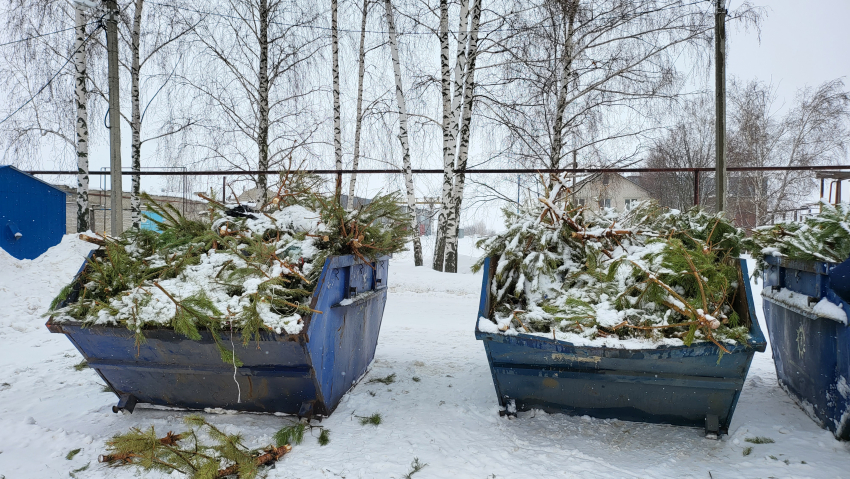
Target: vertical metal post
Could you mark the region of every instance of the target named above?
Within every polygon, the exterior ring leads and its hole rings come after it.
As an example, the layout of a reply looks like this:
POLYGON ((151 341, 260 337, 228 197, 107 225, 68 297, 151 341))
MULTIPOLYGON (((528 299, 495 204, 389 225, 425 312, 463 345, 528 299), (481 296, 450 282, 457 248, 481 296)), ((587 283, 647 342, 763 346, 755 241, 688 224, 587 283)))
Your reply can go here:
POLYGON ((700 170, 694 170, 694 206, 700 206, 700 189, 699 185, 700 177, 699 179, 700 174, 700 170))
POLYGON ((222 179, 222 203, 225 203, 226 205, 226 176, 223 176, 222 179))
POLYGON ((835 203, 833 204, 838 205, 841 201, 842 195, 841 188, 842 184, 842 180, 841 179, 837 179, 836 186, 836 192, 835 203))
POLYGON ((518 174, 517 177, 517 212, 519 215, 520 201, 520 177, 522 176, 518 174))
POLYGON ((824 195, 825 191, 825 178, 821 178, 820 198, 819 205, 819 212, 822 212, 823 200, 824 195))
POLYGON ((727 198, 726 155, 726 134, 725 130, 726 104, 726 79, 725 68, 726 46, 725 19, 726 15, 725 0, 717 0, 715 32, 716 89, 715 93, 716 107, 716 172, 715 176, 716 190, 716 208, 718 212, 726 210, 727 198))
POLYGON ((105 0, 107 12, 106 24, 108 59, 108 76, 110 131, 110 175, 111 181, 110 202, 111 214, 110 231, 113 236, 119 236, 123 231, 123 199, 120 124, 120 109, 118 51, 117 18, 118 9, 116 0, 105 0))

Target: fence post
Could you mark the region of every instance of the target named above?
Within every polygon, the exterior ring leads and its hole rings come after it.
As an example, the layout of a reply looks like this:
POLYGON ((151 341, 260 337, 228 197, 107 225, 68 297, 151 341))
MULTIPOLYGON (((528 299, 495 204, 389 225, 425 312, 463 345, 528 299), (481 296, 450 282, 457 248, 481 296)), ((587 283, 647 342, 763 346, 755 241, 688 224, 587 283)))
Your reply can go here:
POLYGON ((700 196, 699 181, 700 171, 695 169, 694 172, 694 206, 699 206, 700 202, 700 196))

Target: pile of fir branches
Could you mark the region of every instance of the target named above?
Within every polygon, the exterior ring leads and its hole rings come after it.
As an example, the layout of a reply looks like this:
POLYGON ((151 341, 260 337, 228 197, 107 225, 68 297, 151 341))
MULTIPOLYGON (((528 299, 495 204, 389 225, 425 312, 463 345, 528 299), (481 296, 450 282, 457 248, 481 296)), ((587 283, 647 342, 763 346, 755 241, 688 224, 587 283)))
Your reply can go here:
POLYGON ((807 260, 840 263, 850 258, 850 204, 844 203, 833 205, 821 203, 821 212, 798 222, 788 222, 759 227, 754 230, 751 237, 747 238, 744 243, 747 250, 751 252, 757 263, 755 275, 759 274, 765 267, 764 257, 770 255, 796 260, 807 260))
POLYGON ((264 330, 285 334, 298 334, 314 312, 308 305, 325 261, 329 256, 353 254, 366 263, 380 256, 402 251, 410 235, 411 216, 403 209, 400 195, 396 193, 375 197, 371 203, 348 212, 332 200, 303 189, 297 175, 283 176, 279 192, 265 205, 225 205, 203 195, 209 202, 209 213, 200 219, 188 219, 170 204, 158 205, 146 196, 147 208, 164 218, 157 223, 160 232, 146 230, 130 231, 119 237, 87 238, 101 246, 87 263, 79 279, 66 287, 54 301, 53 321, 80 321, 86 325, 109 324, 125 326, 136 333, 137 342, 143 342, 145 328, 166 327, 197 341, 202 330, 211 331, 225 362, 235 362, 231 352, 221 345, 219 330, 238 330, 246 344, 264 330))
POLYGON ((170 431, 163 437, 158 436, 153 426, 146 430, 132 428, 129 432, 116 435, 107 441, 107 454, 99 456, 99 462, 115 467, 134 465, 148 471, 158 471, 170 474, 177 472, 194 479, 211 479, 236 476, 242 479, 252 479, 258 477, 265 469, 291 451, 293 445, 301 444, 306 427, 321 429, 319 441, 323 446, 328 443, 328 431, 320 426, 311 426, 299 423, 285 427, 275 434, 275 444, 262 449, 252 449, 246 446, 244 438, 238 434, 228 434, 199 415, 190 415, 185 418, 185 423, 191 427, 186 431, 175 434, 170 431))
POLYGON ((737 258, 741 250, 742 232, 721 215, 711 215, 698 209, 682 212, 664 209, 648 201, 620 214, 610 209, 598 214, 569 202, 569 189, 562 184, 536 206, 526 206, 518 212, 504 210, 507 231, 478 243, 487 253, 474 267, 480 270, 486 257, 490 257, 494 275, 491 285, 491 317, 479 319, 479 328, 508 334, 527 333, 548 336, 565 341, 610 344, 612 340, 640 339, 655 345, 689 345, 696 341, 711 341, 727 352, 724 342, 746 342, 750 325, 738 315, 733 307, 740 280, 737 258))

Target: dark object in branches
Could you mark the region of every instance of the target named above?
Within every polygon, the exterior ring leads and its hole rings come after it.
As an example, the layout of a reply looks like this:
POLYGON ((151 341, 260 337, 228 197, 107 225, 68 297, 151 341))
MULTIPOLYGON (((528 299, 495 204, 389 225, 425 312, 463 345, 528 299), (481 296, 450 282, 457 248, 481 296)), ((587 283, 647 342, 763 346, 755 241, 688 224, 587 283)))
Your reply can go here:
POLYGON ((253 208, 246 205, 238 205, 238 206, 224 210, 225 215, 236 218, 244 218, 257 219, 256 215, 251 213, 258 212, 253 208))

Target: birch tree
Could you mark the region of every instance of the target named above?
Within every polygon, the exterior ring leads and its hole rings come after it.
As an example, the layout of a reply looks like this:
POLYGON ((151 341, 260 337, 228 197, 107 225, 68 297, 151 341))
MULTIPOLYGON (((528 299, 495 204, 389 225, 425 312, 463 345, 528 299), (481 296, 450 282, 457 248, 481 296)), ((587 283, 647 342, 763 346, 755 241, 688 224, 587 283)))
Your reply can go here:
MULTIPOLYGON (((13 0, 6 3, 0 13, 6 39, 20 40, 0 48, 0 83, 4 92, 5 101, 0 111, 0 137, 4 152, 3 162, 27 169, 37 167, 45 151, 51 151, 53 160, 60 166, 70 167, 78 163, 78 124, 79 107, 88 109, 90 115, 98 115, 103 108, 89 103, 90 96, 76 97, 84 92, 91 94, 89 90, 81 90, 78 70, 81 62, 91 63, 98 55, 92 35, 98 29, 91 17, 78 18, 77 9, 67 1, 32 2, 24 0, 13 0), (96 112, 89 111, 94 107, 98 108, 96 112)), ((94 125, 88 125, 83 131, 90 132, 94 125)), ((91 77, 85 65, 81 71, 91 77)), ((86 147, 92 141, 86 137, 86 147)))
POLYGON ((445 266, 446 272, 457 272, 457 244, 459 233, 460 215, 465 186, 465 172, 467 165, 474 96, 474 81, 476 64, 478 53, 478 38, 479 34, 482 0, 474 0, 474 5, 472 9, 469 39, 465 61, 465 70, 462 76, 463 80, 462 88, 456 81, 456 91, 462 91, 458 103, 461 120, 459 127, 460 140, 457 154, 456 167, 458 171, 454 176, 451 194, 449 200, 449 214, 447 220, 447 227, 448 231, 446 239, 445 266))
MULTIPOLYGON (((507 140, 499 156, 527 167, 563 168, 568 165, 565 159, 575 154, 586 166, 596 155, 605 163, 600 166, 612 166, 638 161, 649 145, 641 140, 657 128, 681 92, 682 81, 679 60, 688 59, 693 64, 702 61, 710 50, 714 24, 713 9, 709 3, 685 3, 675 0, 571 0, 557 1, 541 0, 506 18, 509 28, 518 33, 508 40, 495 63, 501 71, 499 78, 480 87, 488 124, 501 128, 507 140)), ((729 21, 749 25, 758 25, 762 12, 745 1, 736 11, 730 13, 729 21)))
MULTIPOLYGON (((338 0, 331 0, 331 12, 332 16, 331 27, 332 67, 333 115, 334 113, 334 148, 336 171, 342 171, 342 165, 341 117, 340 92, 339 63, 339 42, 338 19, 338 0)), ((341 201, 341 196, 342 182, 341 174, 337 174, 335 193, 335 197, 337 202, 341 201)))
MULTIPOLYGON (((187 15, 182 20, 185 25, 196 24, 191 36, 193 43, 199 48, 186 72, 178 75, 180 84, 190 87, 194 94, 183 100, 183 108, 197 119, 193 135, 182 138, 179 151, 195 163, 230 169, 235 174, 242 170, 268 170, 277 165, 283 165, 295 149, 304 149, 319 141, 312 137, 322 124, 314 95, 320 91, 310 76, 322 49, 326 47, 316 26, 321 14, 312 3, 293 0, 226 0, 222 2, 229 15, 210 15, 203 19, 187 15)), ((266 175, 244 175, 251 178, 260 192, 260 201, 266 202, 268 183, 266 175)))
POLYGON ((363 91, 365 72, 365 65, 366 51, 365 47, 367 16, 369 0, 364 0, 362 7, 362 15, 359 44, 358 65, 358 79, 355 122, 354 149, 352 163, 352 169, 355 172, 351 174, 348 199, 347 209, 351 210, 354 209, 355 188, 357 177, 356 171, 358 167, 363 118, 363 91))
POLYGON ((451 91, 451 73, 449 61, 449 48, 448 19, 449 15, 448 0, 440 0, 439 7, 440 11, 439 34, 440 47, 442 118, 443 164, 444 169, 441 196, 441 205, 438 216, 438 223, 433 260, 433 269, 437 271, 443 271, 444 265, 446 226, 446 215, 448 211, 448 201, 451 191, 453 176, 453 157, 451 133, 452 102, 451 91))
POLYGON ((88 114, 87 67, 86 47, 87 39, 86 27, 88 19, 83 5, 75 4, 75 33, 74 56, 75 87, 74 102, 76 110, 76 139, 77 173, 76 208, 76 224, 77 232, 86 232, 89 228, 89 172, 88 149, 89 137, 88 114))
POLYGON ((386 19, 394 73, 396 98, 399 117, 399 133, 398 138, 402 148, 403 168, 407 202, 408 207, 413 214, 412 226, 413 230, 414 266, 423 266, 423 255, 417 219, 416 202, 408 134, 408 116, 402 80, 397 37, 393 10, 391 0, 385 0, 386 19))
MULTIPOLYGON (((192 126, 194 121, 187 119, 166 119, 162 123, 159 133, 147 139, 142 139, 143 120, 147 109, 142 110, 140 84, 142 76, 142 70, 149 62, 153 62, 158 55, 176 55, 176 49, 169 48, 182 39, 194 28, 193 24, 181 24, 172 20, 170 12, 164 11, 145 13, 145 0, 132 0, 133 12, 132 21, 125 22, 129 29, 130 64, 129 69, 131 84, 130 92, 131 98, 131 114, 129 120, 131 132, 131 169, 133 173, 131 188, 131 216, 132 228, 139 229, 141 222, 141 152, 144 143, 178 133, 192 126), (142 54, 142 39, 147 40, 144 54, 142 54)), ((171 76, 166 68, 161 68, 165 83, 156 90, 153 97, 169 82, 171 76)), ((169 63, 161 61, 160 65, 164 67, 169 63)), ((151 98, 148 105, 154 100, 151 98)), ((181 57, 175 61, 180 62, 181 57)))

